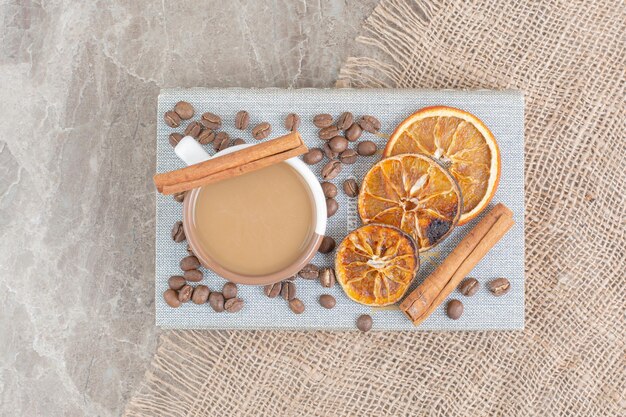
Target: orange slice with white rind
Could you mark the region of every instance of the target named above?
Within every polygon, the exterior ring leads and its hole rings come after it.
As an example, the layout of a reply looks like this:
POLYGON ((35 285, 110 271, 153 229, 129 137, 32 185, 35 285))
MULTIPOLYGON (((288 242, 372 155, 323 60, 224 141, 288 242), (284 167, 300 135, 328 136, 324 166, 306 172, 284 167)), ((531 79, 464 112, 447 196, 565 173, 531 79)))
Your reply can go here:
POLYGON ((459 220, 462 210, 462 200, 459 187, 453 177, 433 159, 425 155, 417 154, 404 154, 383 159, 373 166, 363 179, 358 200, 358 211, 363 223, 381 223, 399 228, 414 239, 420 251, 428 250, 447 237, 459 220))
POLYGON ((370 224, 357 229, 348 234, 338 247, 336 254, 335 266, 336 278, 349 298, 359 303, 371 306, 383 306, 395 303, 402 298, 419 269, 419 258, 417 254, 415 242, 408 235, 397 228, 378 224, 370 224))
POLYGON ((474 115, 459 109, 443 106, 436 106, 422 109, 411 115, 398 126, 391 136, 383 152, 383 157, 409 153, 419 153, 431 156, 447 169, 457 181, 462 193, 464 210, 459 221, 459 225, 465 224, 484 210, 492 199, 499 183, 501 166, 500 150, 494 136, 484 123, 474 115))

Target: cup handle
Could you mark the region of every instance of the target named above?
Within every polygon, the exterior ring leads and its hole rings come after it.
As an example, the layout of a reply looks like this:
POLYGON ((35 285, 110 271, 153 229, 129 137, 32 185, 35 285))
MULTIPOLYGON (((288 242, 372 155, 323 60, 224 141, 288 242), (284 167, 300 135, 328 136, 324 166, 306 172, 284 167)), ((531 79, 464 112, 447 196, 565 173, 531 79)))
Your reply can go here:
POLYGON ((180 140, 180 142, 174 147, 175 154, 184 162, 188 165, 192 165, 209 160, 211 155, 191 136, 186 136, 180 140))

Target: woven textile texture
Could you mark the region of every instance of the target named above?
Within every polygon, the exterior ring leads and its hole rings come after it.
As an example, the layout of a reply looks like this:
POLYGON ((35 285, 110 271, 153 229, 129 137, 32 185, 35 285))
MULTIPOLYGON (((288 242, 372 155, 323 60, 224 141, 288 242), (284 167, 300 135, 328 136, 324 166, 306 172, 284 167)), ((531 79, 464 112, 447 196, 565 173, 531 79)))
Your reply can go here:
POLYGON ((625 283, 626 259, 626 175, 626 7, 623 1, 493 1, 489 2, 383 0, 366 22, 364 36, 357 39, 361 56, 347 60, 337 85, 359 87, 481 88, 511 88, 525 91, 526 103, 526 327, 523 332, 431 332, 370 333, 214 331, 169 332, 163 335, 156 355, 143 384, 126 409, 129 416, 199 416, 203 415, 280 416, 616 416, 626 414, 625 283))

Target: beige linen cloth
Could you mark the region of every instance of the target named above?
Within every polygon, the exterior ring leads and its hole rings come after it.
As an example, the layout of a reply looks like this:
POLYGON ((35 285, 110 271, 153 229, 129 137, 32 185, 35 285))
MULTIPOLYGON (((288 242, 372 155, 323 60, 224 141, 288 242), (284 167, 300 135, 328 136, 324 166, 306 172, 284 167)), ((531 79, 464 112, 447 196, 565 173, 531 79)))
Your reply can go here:
POLYGON ((341 72, 338 86, 519 89, 526 93, 526 270, 526 331, 516 332, 415 332, 359 334, 352 332, 171 331, 164 334, 143 384, 126 409, 127 416, 383 416, 617 416, 626 414, 626 351, 625 347, 626 259, 626 6, 623 0, 513 1, 486 2, 383 0, 365 23, 365 36, 358 38, 361 57, 348 59, 341 72))

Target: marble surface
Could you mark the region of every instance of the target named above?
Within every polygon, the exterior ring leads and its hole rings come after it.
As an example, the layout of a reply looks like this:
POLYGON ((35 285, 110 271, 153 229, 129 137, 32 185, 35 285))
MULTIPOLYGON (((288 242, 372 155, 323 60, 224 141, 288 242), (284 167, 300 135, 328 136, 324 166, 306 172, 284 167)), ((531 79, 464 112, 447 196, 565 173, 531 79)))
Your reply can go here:
POLYGON ((150 178, 155 168, 154 117, 157 95, 160 87, 225 86, 332 87, 342 61, 348 56, 363 19, 371 12, 377 0, 293 1, 140 1, 92 2, 9 0, 0 3, 0 101, 0 315, 0 416, 118 416, 140 381, 156 346, 159 333, 154 325, 154 193, 150 178))

